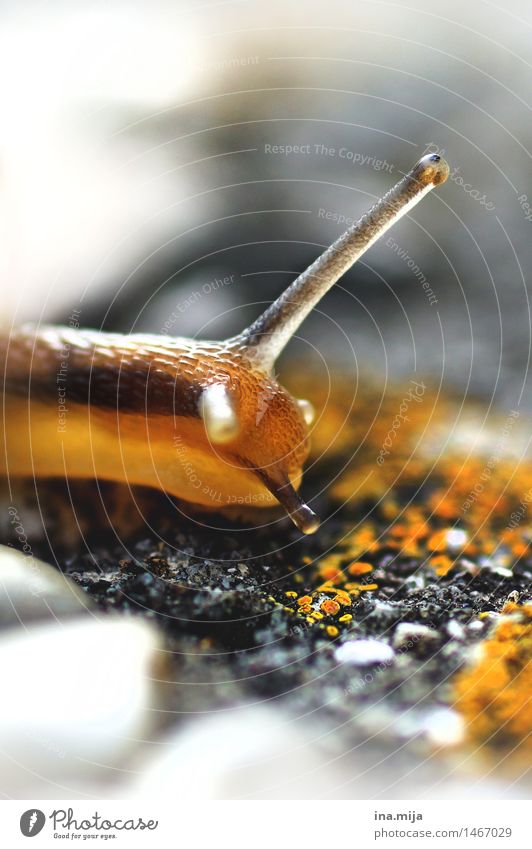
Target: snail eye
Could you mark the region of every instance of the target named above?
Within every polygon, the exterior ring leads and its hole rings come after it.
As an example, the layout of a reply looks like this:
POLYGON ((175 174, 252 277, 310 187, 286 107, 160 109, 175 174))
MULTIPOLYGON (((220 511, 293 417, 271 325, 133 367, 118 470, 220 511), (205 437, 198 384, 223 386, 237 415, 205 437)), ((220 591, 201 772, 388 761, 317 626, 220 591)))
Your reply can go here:
POLYGON ((198 404, 199 413, 204 422, 206 433, 210 442, 219 445, 228 443, 235 439, 239 432, 240 426, 231 396, 226 386, 220 383, 213 383, 206 387, 201 394, 198 404))

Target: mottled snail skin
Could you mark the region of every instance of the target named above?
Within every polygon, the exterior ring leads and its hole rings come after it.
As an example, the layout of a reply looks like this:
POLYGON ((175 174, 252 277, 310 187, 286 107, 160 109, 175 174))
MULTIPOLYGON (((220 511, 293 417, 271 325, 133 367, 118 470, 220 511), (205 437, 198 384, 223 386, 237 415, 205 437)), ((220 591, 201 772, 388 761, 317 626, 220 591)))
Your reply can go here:
POLYGON ((300 406, 268 374, 259 372, 238 346, 230 342, 210 343, 145 335, 127 336, 55 327, 21 327, 12 333, 3 354, 6 363, 5 400, 5 458, 9 475, 102 478, 152 486, 199 504, 215 506, 244 503, 268 507, 280 502, 303 519, 311 517, 289 484, 297 487, 308 451, 307 427, 300 406), (207 386, 226 386, 239 424, 238 434, 229 442, 212 443, 199 410, 199 401, 207 386), (66 424, 58 433, 57 376, 64 361, 67 365, 66 424))
POLYGON ((3 458, 0 462, 8 476, 98 478, 151 486, 190 502, 220 508, 233 503, 267 508, 280 503, 303 533, 314 533, 320 522, 297 493, 309 447, 311 412, 307 402, 295 400, 273 377, 274 361, 313 306, 365 250, 429 190, 445 180, 449 168, 437 155, 425 158, 303 273, 265 313, 240 335, 220 343, 143 334, 123 335, 73 328, 23 326, 0 338, 0 362, 4 364, 3 458), (58 426, 58 375, 64 375, 66 413, 63 426, 58 426))

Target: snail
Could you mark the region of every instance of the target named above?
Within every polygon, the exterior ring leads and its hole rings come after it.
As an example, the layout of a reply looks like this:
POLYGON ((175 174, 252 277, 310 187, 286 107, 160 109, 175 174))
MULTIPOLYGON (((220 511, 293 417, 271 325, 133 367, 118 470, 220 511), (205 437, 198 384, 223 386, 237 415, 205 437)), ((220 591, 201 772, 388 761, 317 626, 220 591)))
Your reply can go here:
POLYGON ((3 364, 3 445, 1 465, 6 476, 88 478, 113 480, 155 487, 188 502, 222 508, 227 504, 244 503, 263 508, 280 504, 303 534, 316 532, 320 520, 298 494, 304 463, 309 451, 309 431, 314 413, 308 401, 294 399, 276 380, 272 372, 275 361, 307 315, 331 287, 370 246, 429 191, 446 180, 450 169, 440 155, 427 155, 318 258, 242 333, 225 341, 212 342, 145 334, 123 335, 73 327, 24 325, 0 336, 0 360, 3 364))

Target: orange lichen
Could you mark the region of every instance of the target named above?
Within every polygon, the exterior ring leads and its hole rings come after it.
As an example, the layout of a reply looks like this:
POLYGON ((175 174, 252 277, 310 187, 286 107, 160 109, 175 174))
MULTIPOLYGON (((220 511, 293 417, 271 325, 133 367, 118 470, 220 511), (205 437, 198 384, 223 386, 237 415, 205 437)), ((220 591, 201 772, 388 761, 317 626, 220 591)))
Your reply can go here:
POLYGON ((340 606, 338 602, 332 599, 324 600, 320 606, 321 611, 326 615, 335 615, 340 611, 340 606))
POLYGON ((373 571, 374 567, 369 563, 361 561, 352 563, 348 568, 349 575, 356 576, 366 574, 373 571))
POLYGON ((351 599, 349 593, 342 589, 337 588, 336 593, 334 600, 341 605, 347 605, 351 604, 351 599))
POLYGON ((320 569, 320 576, 327 581, 332 581, 341 579, 343 574, 342 571, 333 565, 323 565, 320 569))
POLYGON ((305 596, 301 596, 297 601, 298 606, 304 606, 309 605, 312 601, 312 596, 308 595, 303 595, 305 596))
POLYGON ((429 538, 427 542, 427 549, 431 551, 439 552, 443 552, 447 547, 447 529, 443 529, 445 530, 440 530, 432 534, 429 538))
POLYGON ((489 638, 483 643, 480 658, 458 675, 454 682, 455 706, 463 714, 471 740, 501 747, 526 751, 528 759, 532 753, 532 739, 529 734, 532 723, 532 665, 530 659, 532 648, 532 602, 521 607, 515 604, 505 605, 502 619, 489 638))
MULTIPOLYGON (((491 446, 476 448, 476 421, 484 419, 483 411, 470 404, 467 408, 427 388, 418 392, 419 403, 409 402, 407 417, 402 420, 392 447, 381 464, 377 459, 408 386, 383 394, 365 389, 363 402, 357 404, 356 415, 351 413, 354 387, 344 380, 336 381, 332 395, 328 382, 323 385, 304 368, 294 370, 293 387, 296 395, 308 397, 322 413, 312 434, 312 452, 317 456, 353 455, 332 487, 332 497, 340 503, 373 499, 381 504, 381 514, 391 525, 386 538, 377 540, 372 522, 366 522, 346 540, 345 551, 354 560, 364 560, 363 555, 385 545, 401 554, 414 557, 430 552, 443 553, 449 549, 447 531, 452 530, 457 521, 470 533, 467 554, 490 554, 502 541, 516 558, 527 551, 526 529, 531 526, 526 495, 532 488, 532 465, 506 450, 519 436, 520 424, 516 413, 490 419, 491 446), (400 488, 424 485, 429 474, 431 488, 423 497, 423 504, 411 502, 401 510, 400 488), (449 422, 455 422, 460 439, 449 439, 449 422), (512 511, 521 509, 515 523, 511 521, 512 511)), ((334 564, 348 567, 349 560, 334 564)))
POLYGON ((451 558, 446 555, 436 555, 438 556, 431 557, 429 561, 429 565, 434 569, 437 575, 441 577, 446 575, 450 571, 454 564, 454 562, 451 558))
MULTIPOLYGON (((434 580, 450 580, 453 568, 475 570, 482 569, 481 556, 511 570, 517 561, 530 554, 532 523, 532 465, 504 448, 506 438, 510 449, 518 435, 517 416, 493 417, 490 424, 491 447, 486 439, 478 450, 475 446, 477 413, 473 403, 464 411, 462 406, 427 388, 420 403, 412 401, 391 448, 381 464, 376 460, 401 402, 401 393, 387 390, 383 396, 366 388, 355 409, 352 405, 354 389, 344 378, 329 383, 319 381, 304 368, 295 368, 285 377, 296 397, 308 397, 320 413, 312 433, 312 451, 315 457, 341 458, 343 471, 335 479, 327 494, 344 508, 348 517, 357 501, 363 505, 364 518, 351 528, 345 524, 339 542, 324 555, 304 556, 304 567, 294 584, 304 583, 305 595, 301 589, 292 598, 302 598, 312 609, 312 620, 318 610, 322 616, 335 616, 341 627, 350 628, 346 615, 354 616, 364 593, 379 593, 379 570, 394 568, 394 561, 417 561, 420 570, 433 570, 434 580), (449 422, 459 423, 458 439, 449 438, 449 422)), ((306 608, 303 603, 295 608, 296 614, 306 608)))

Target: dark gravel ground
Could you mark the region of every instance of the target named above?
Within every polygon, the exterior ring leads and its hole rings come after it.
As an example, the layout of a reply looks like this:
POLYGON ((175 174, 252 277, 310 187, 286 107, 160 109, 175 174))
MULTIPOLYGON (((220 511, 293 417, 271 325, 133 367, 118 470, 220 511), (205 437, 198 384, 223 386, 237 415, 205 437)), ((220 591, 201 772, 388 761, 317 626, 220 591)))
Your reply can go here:
MULTIPOLYGON (((295 715, 313 715, 342 730, 339 740, 344 747, 355 736, 379 729, 395 739, 424 736, 427 712, 453 702, 451 677, 464 664, 469 647, 486 637, 505 602, 530 599, 531 562, 522 559, 509 576, 487 566, 477 569, 471 559, 460 561, 444 576, 436 577, 433 567, 421 558, 402 557, 385 545, 366 557, 374 568, 370 579, 379 589, 361 593, 340 611, 353 619, 341 624, 337 616, 326 616, 318 623, 300 615, 293 595, 316 594, 316 567, 321 555, 362 518, 367 521, 369 512, 346 509, 322 528, 316 537, 303 539, 284 522, 273 526, 274 531, 246 531, 244 527, 213 533, 194 522, 180 518, 174 546, 151 537, 133 538, 126 544, 103 543, 98 533, 85 539, 90 552, 65 555, 58 560, 61 570, 84 588, 101 610, 153 619, 162 630, 169 655, 163 701, 170 725, 183 715, 217 711, 237 703, 276 700, 295 715), (393 648, 393 657, 361 666, 338 661, 337 650, 346 640, 375 638, 393 648), (427 626, 429 631, 398 644, 396 630, 401 623, 427 626), (327 634, 327 627, 337 630, 334 636, 327 634)), ((389 524, 375 510, 370 516, 380 534, 389 524)))

